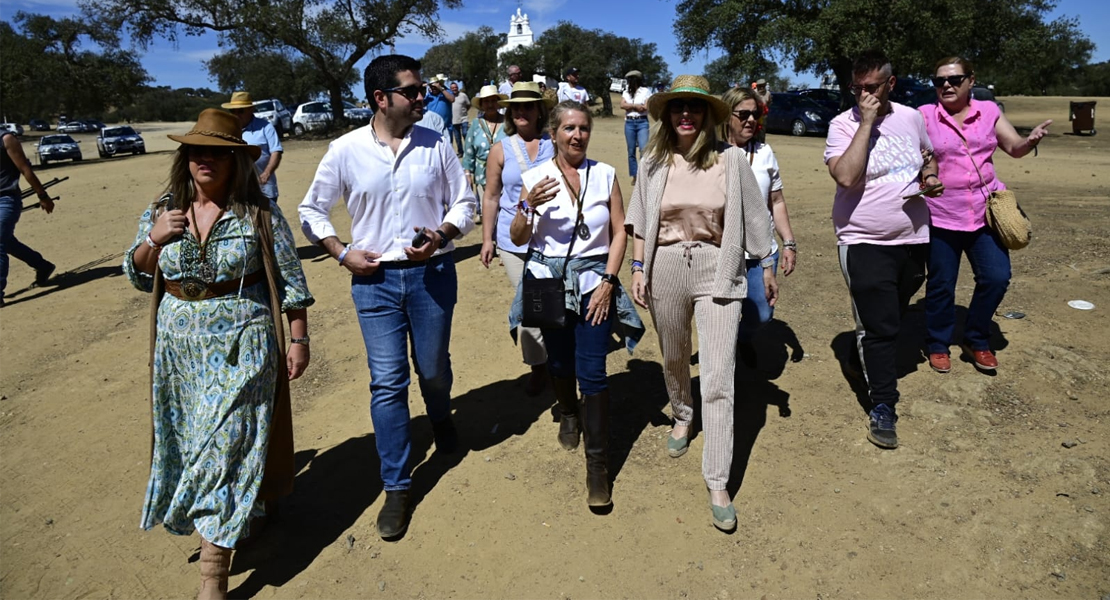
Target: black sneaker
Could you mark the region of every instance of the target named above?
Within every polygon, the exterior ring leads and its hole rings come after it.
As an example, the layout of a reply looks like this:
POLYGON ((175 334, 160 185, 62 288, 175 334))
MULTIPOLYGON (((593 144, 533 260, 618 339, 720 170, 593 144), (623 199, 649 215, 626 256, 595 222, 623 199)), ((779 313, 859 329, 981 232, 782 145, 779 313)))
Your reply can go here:
POLYGON ((886 404, 879 404, 869 413, 870 423, 867 439, 878 447, 886 449, 894 449, 898 447, 898 442, 895 424, 898 418, 894 407, 886 404))
POLYGON ((458 434, 450 415, 446 419, 438 423, 432 423, 433 430, 434 442, 437 450, 448 454, 452 453, 457 449, 459 442, 458 434))
POLYGON ((47 267, 37 270, 34 282, 35 287, 47 285, 51 277, 56 269, 56 265, 49 263, 47 267))
POLYGON ((388 540, 397 538, 403 535, 407 529, 410 517, 409 506, 409 491, 405 490, 385 491, 386 498, 384 505, 378 516, 377 523, 379 534, 382 538, 388 540))

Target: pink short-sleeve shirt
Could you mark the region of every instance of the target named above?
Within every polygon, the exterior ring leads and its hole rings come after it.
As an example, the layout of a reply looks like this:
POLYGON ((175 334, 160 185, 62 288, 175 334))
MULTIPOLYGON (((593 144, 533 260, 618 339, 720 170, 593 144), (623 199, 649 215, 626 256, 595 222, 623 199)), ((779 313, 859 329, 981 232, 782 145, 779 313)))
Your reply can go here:
POLYGON ((997 178, 992 157, 998 145, 995 128, 1001 112, 994 102, 971 99, 962 129, 940 104, 923 105, 919 110, 924 118, 929 137, 933 142, 939 169, 939 176, 945 187, 944 194, 927 200, 931 214, 931 224, 939 228, 961 231, 975 231, 985 226, 986 199, 992 191, 1007 189, 997 178))

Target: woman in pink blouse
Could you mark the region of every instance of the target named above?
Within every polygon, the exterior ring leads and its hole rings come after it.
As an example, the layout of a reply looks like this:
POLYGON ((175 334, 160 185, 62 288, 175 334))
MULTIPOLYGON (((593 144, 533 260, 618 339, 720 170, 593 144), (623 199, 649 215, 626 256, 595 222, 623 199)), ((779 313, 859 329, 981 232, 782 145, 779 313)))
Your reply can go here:
POLYGON ((995 103, 971 99, 971 89, 975 81, 971 64, 961 57, 948 57, 938 62, 933 83, 936 88, 938 103, 921 106, 929 137, 933 144, 944 186, 942 195, 926 198, 931 213, 930 232, 930 252, 926 293, 927 352, 930 365, 936 372, 947 373, 951 369, 949 350, 955 327, 955 291, 962 253, 966 254, 974 272, 975 286, 964 326, 963 347, 978 369, 993 372, 999 364, 989 345, 992 316, 1004 297, 1011 275, 1009 253, 986 223, 986 203, 991 191, 1007 189, 997 177, 993 163, 993 154, 998 147, 1014 158, 1024 157, 1041 141, 1052 121, 1047 120, 1032 130, 1028 137, 1020 136, 995 103))

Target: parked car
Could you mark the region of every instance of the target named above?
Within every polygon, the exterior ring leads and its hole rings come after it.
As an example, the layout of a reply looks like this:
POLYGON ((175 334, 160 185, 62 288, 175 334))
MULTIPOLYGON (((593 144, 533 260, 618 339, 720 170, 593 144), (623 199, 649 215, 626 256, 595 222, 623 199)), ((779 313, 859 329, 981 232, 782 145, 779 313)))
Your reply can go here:
POLYGON ((101 131, 106 125, 101 121, 94 119, 84 119, 83 122, 85 125, 87 132, 101 131))
POLYGON ((1004 103, 998 101, 995 96, 992 90, 984 86, 976 85, 971 88, 971 97, 977 100, 984 101, 991 101, 997 104, 1001 112, 1005 113, 1005 108, 1004 103))
POLYGON ((56 130, 60 133, 82 133, 88 130, 86 124, 81 121, 76 120, 72 121, 60 122, 56 130))
POLYGON ((893 102, 898 102, 906 105, 912 97, 913 98, 924 92, 935 93, 932 85, 924 83, 915 79, 906 77, 908 78, 898 78, 894 88, 889 94, 888 99, 893 102))
POLYGON ((360 125, 368 124, 373 114, 371 110, 367 108, 360 108, 349 102, 344 101, 344 116, 353 123, 360 125))
POLYGON ((18 136, 22 136, 24 133, 22 126, 16 123, 0 123, 0 130, 6 130, 18 136))
POLYGON ((289 110, 277 99, 267 99, 253 102, 255 116, 269 121, 275 129, 280 137, 285 133, 293 130, 293 125, 292 116, 289 110))
POLYGON ((834 90, 819 88, 814 89, 803 89, 790 92, 810 99, 827 108, 839 112, 842 98, 841 94, 838 90, 834 90))
POLYGON ((70 159, 77 161, 82 161, 82 155, 77 141, 65 134, 44 135, 36 145, 39 164, 44 166, 54 161, 70 159))
POLYGON ((297 107, 292 118, 293 124, 293 133, 296 135, 301 135, 308 131, 323 130, 330 126, 333 120, 333 116, 331 112, 329 103, 320 101, 315 101, 302 104, 297 107))
POLYGON ((623 78, 610 78, 610 84, 609 88, 610 92, 615 93, 624 93, 627 89, 627 80, 623 78))
POLYGON ((96 139, 98 152, 101 158, 109 157, 119 153, 129 152, 133 154, 146 154, 145 143, 138 131, 129 126, 110 126, 102 128, 96 139))
POLYGON ((33 131, 51 131, 51 126, 47 121, 40 119, 31 119, 29 123, 30 126, 33 131))
POLYGON ((830 120, 836 115, 838 111, 826 107, 809 98, 791 93, 772 93, 772 97, 770 110, 765 119, 764 124, 767 131, 787 131, 796 136, 800 136, 810 133, 827 135, 830 120))

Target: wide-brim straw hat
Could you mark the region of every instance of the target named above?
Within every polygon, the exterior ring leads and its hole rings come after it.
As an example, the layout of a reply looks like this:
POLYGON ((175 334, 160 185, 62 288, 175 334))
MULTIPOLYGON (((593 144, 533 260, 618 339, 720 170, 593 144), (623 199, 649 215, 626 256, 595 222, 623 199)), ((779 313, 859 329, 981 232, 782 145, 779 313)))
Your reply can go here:
POLYGON ((557 102, 557 98, 546 97, 541 91, 537 82, 522 82, 514 82, 510 97, 499 101, 500 106, 508 106, 515 103, 540 102, 544 103, 548 109, 552 108, 557 102))
POLYGON ((225 109, 248 108, 253 107, 253 103, 249 92, 241 91, 237 91, 232 94, 230 102, 224 103, 220 106, 225 109))
POLYGON ((475 98, 476 101, 480 101, 483 99, 491 97, 495 97, 501 100, 507 100, 509 96, 498 92, 497 86, 491 85, 484 85, 479 91, 475 98))
POLYGON ((236 147, 245 148, 253 160, 258 160, 261 154, 261 150, 259 146, 247 144, 241 137, 241 129, 235 115, 219 109, 211 108, 201 112, 196 123, 188 133, 182 136, 176 135, 166 135, 169 139, 189 146, 201 146, 236 147))
POLYGON ((707 79, 701 76, 687 75, 679 75, 674 80, 669 91, 657 93, 651 96, 648 101, 648 112, 656 120, 661 120, 668 102, 675 99, 697 99, 705 101, 714 115, 717 124, 724 123, 727 119, 731 108, 724 102, 709 92, 710 87, 707 79))
POLYGON ((445 74, 440 73, 435 75, 432 79, 429 80, 429 83, 444 83, 448 81, 448 80, 445 74))
POLYGON ((636 78, 642 80, 644 75, 638 70, 632 70, 625 74, 625 79, 636 78))

